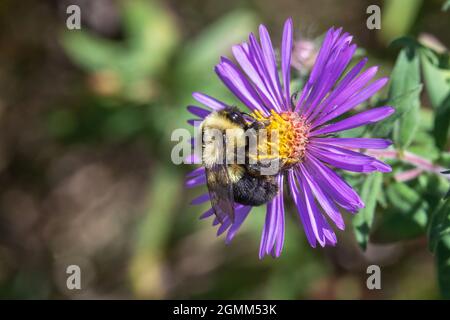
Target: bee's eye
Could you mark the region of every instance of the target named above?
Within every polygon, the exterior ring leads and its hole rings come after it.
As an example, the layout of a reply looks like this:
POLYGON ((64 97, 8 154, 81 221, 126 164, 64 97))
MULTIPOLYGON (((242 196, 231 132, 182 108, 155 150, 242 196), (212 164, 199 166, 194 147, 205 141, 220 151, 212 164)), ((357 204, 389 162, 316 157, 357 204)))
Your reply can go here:
POLYGON ((244 120, 241 114, 240 114, 236 112, 230 112, 229 115, 230 120, 237 123, 242 123, 244 120))

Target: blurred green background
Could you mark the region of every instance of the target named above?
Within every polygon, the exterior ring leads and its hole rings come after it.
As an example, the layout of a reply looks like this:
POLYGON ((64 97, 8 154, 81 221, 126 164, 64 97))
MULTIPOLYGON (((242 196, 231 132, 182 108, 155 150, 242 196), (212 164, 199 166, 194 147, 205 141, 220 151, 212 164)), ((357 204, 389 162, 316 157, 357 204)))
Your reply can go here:
MULTIPOLYGON (((289 0, 213 1, 209 0, 129 1, 96 0, 24 1, 1 0, 0 8, 0 298, 74 299, 81 298, 157 298, 374 299, 439 298, 433 256, 427 250, 425 236, 395 242, 371 241, 364 253, 356 243, 349 219, 346 231, 338 233, 337 248, 311 249, 293 214, 288 216, 284 253, 279 259, 258 259, 259 240, 264 217, 262 209, 254 210, 231 245, 226 246, 209 222, 197 220, 206 207, 190 206, 189 201, 205 190, 184 190, 184 175, 192 168, 172 165, 170 134, 174 128, 188 127, 185 106, 194 103, 190 92, 201 91, 232 102, 230 95, 216 77, 213 68, 221 55, 229 55, 230 46, 241 41, 262 22, 268 26, 275 43, 279 43, 284 20, 290 16, 294 19, 296 40, 316 39, 332 26, 340 26, 355 36, 355 42, 364 49, 371 65, 380 64, 383 76, 390 73, 399 51, 388 46, 394 38, 409 34, 442 51, 450 44, 450 14, 441 10, 443 1, 394 0, 378 1, 289 0), (367 290, 366 285, 366 267, 371 264, 382 265, 382 290, 367 290), (78 264, 82 271, 82 290, 67 290, 66 285, 66 266, 78 264), (82 30, 66 30, 66 9, 72 3, 81 7, 82 30), (366 8, 371 4, 380 5, 382 13, 382 30, 368 30, 366 8)), ((312 54, 295 62, 302 72, 308 72, 316 48, 312 42, 312 54)), ((425 96, 423 103, 425 109, 430 105, 425 96)))

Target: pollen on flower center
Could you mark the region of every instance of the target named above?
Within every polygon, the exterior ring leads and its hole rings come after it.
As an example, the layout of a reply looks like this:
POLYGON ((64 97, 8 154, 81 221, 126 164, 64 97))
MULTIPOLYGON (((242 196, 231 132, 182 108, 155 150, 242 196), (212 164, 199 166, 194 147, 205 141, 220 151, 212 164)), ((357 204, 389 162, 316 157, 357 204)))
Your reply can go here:
POLYGON ((267 132, 266 138, 258 142, 258 160, 274 158, 280 158, 283 164, 283 167, 290 166, 303 160, 308 140, 309 126, 303 117, 296 112, 286 112, 278 113, 271 109, 271 114, 267 116, 262 115, 259 111, 255 111, 252 115, 256 120, 265 124, 265 128, 267 132))

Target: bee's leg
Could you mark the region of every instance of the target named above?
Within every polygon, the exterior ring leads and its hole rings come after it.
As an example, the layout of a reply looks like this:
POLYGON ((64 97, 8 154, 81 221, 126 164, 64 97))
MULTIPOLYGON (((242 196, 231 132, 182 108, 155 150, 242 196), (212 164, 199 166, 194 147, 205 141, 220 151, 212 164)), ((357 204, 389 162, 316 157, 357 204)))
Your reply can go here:
POLYGON ((259 175, 260 170, 260 166, 256 163, 251 163, 250 165, 250 163, 246 165, 246 167, 250 174, 255 176, 258 175, 259 175))
POLYGON ((254 129, 256 131, 266 128, 270 123, 271 122, 267 120, 263 121, 258 121, 256 120, 250 124, 247 129, 254 129))
POLYGON ((248 163, 247 168, 251 174, 256 175, 274 175, 279 172, 283 164, 282 163, 280 159, 276 158, 272 159, 263 161, 259 161, 255 163, 248 163))

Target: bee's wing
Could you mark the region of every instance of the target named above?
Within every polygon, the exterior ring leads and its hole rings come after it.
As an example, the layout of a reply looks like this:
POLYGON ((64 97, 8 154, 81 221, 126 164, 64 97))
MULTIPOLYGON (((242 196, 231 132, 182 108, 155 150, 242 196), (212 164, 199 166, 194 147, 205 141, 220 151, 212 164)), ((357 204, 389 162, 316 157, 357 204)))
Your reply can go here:
POLYGON ((231 222, 234 222, 234 204, 233 189, 226 165, 216 164, 210 168, 206 168, 207 185, 213 210, 218 219, 220 223, 224 222, 225 217, 229 218, 231 222))

